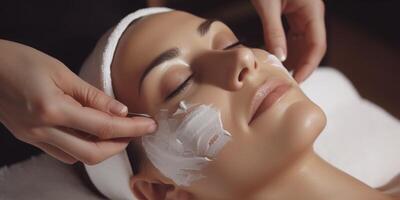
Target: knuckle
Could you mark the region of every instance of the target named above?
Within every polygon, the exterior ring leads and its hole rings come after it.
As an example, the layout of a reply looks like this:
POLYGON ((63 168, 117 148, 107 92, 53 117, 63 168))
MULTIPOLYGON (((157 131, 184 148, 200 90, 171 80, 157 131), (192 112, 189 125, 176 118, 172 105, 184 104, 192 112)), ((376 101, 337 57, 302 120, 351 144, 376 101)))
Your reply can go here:
POLYGON ((29 143, 31 140, 32 139, 28 139, 30 138, 25 135, 27 134, 15 133, 14 136, 15 138, 21 141, 24 141, 29 143))
POLYGON ((267 35, 269 38, 273 38, 274 40, 278 39, 282 39, 285 38, 285 35, 280 29, 276 28, 271 28, 265 33, 269 34, 267 35))
POLYGON ((325 41, 321 43, 321 49, 325 52, 327 49, 327 44, 325 40, 323 40, 325 41))
MULTIPOLYGON (((105 110, 106 111, 111 111, 112 107, 114 101, 111 99, 106 99, 104 100, 105 108, 104 106, 105 110)), ((98 103, 100 103, 99 101, 98 103)))
POLYGON ((319 43, 314 45, 317 50, 317 52, 319 52, 322 57, 326 52, 327 50, 327 46, 325 42, 321 42, 323 43, 319 43))
POLYGON ((36 141, 46 141, 47 139, 47 135, 43 129, 39 128, 33 128, 32 130, 31 128, 30 134, 27 134, 26 138, 27 140, 36 141))
POLYGON ((327 45, 325 41, 326 40, 314 40, 316 41, 311 41, 308 45, 312 50, 314 52, 322 55, 325 54, 325 53, 327 49, 327 45))
POLYGON ((83 103, 87 106, 88 105, 95 105, 101 100, 100 96, 101 97, 100 93, 97 89, 89 87, 85 87, 86 93, 85 91, 86 97, 86 102, 83 103))
POLYGON ((53 123, 57 118, 59 111, 58 105, 54 102, 50 101, 43 101, 36 104, 34 111, 38 117, 39 120, 44 123, 49 124, 53 123))
POLYGON ((26 141, 24 136, 26 135, 26 131, 25 130, 24 132, 25 128, 15 127, 17 128, 12 127, 14 128, 9 128, 10 131, 16 139, 23 141, 26 141))

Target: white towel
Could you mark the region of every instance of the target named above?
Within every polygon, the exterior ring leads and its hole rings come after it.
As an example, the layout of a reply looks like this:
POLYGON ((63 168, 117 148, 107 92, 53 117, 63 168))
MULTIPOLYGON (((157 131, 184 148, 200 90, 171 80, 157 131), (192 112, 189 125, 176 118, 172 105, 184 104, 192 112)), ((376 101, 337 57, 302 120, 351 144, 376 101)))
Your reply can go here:
MULTIPOLYGON (((111 76, 111 65, 118 42, 123 33, 132 21, 141 17, 159 13, 171 11, 169 8, 155 7, 138 10, 128 15, 121 20, 116 27, 109 31, 100 39, 95 48, 82 66, 80 73, 80 77, 94 86, 105 92, 109 96, 114 97, 111 76)), ((84 165, 90 178, 98 190, 110 199, 127 200, 136 200, 131 190, 129 180, 133 174, 131 166, 126 152, 124 151, 94 166, 90 166, 84 165)))
MULTIPOLYGON (((393 179, 391 183, 383 188, 388 194, 400 196, 400 177, 394 178, 400 171, 400 142, 399 138, 400 122, 382 109, 360 97, 349 81, 339 72, 330 68, 319 68, 313 74, 302 86, 307 95, 325 110, 328 120, 328 127, 318 139, 315 145, 318 153, 331 164, 339 168, 372 187, 377 187, 387 183, 387 181, 393 179)), ((73 199, 102 200, 85 187, 71 166, 62 163, 46 155, 44 155, 7 167, 0 168, 0 200, 68 200, 73 199)), ((110 171, 117 174, 117 171, 110 171)))
POLYGON ((400 174, 400 121, 381 108, 369 101, 361 97, 348 79, 338 71, 331 68, 320 68, 308 79, 300 86, 306 95, 324 110, 327 117, 327 125, 315 143, 314 147, 316 152, 323 158, 333 165, 372 187, 379 187, 386 183, 395 176, 400 174))

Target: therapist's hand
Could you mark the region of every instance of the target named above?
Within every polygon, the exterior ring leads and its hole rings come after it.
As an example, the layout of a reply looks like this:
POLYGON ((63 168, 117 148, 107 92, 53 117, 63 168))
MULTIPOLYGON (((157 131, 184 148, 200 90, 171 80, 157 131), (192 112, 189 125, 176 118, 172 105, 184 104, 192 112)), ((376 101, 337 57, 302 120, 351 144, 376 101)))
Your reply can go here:
POLYGON ((326 34, 324 20, 324 3, 320 0, 251 0, 256 9, 261 19, 263 25, 265 45, 268 51, 274 54, 283 61, 287 59, 285 65, 294 70, 294 77, 298 83, 305 80, 313 71, 317 67, 326 51, 326 34), (282 25, 281 17, 283 14, 286 18, 289 25, 289 31, 286 38, 284 29, 282 25))
POLYGON ((78 160, 88 164, 95 164, 123 150, 132 138, 154 131, 156 122, 147 118, 127 118, 127 107, 82 80, 59 61, 45 54, 27 46, 12 42, 0 40, 0 120, 13 134, 17 138, 41 149, 56 158, 67 163, 73 163, 78 160))

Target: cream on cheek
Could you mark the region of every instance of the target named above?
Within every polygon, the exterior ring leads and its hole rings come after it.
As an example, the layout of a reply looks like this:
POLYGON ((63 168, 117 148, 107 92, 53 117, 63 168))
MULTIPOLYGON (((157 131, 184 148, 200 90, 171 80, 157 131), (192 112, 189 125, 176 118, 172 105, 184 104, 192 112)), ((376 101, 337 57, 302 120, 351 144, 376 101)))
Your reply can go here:
POLYGON ((284 67, 282 63, 277 57, 272 54, 268 54, 267 58, 262 62, 267 63, 282 70, 283 71, 290 77, 291 77, 289 73, 285 67, 284 67))
POLYGON ((190 186, 192 182, 205 177, 201 172, 204 167, 213 160, 231 138, 231 134, 223 128, 220 113, 216 108, 208 105, 188 105, 181 100, 178 110, 170 116, 168 110, 161 110, 157 117, 158 125, 158 129, 154 134, 148 135, 142 137, 142 144, 147 156, 154 166, 165 176, 174 181, 177 185, 184 186, 190 186))

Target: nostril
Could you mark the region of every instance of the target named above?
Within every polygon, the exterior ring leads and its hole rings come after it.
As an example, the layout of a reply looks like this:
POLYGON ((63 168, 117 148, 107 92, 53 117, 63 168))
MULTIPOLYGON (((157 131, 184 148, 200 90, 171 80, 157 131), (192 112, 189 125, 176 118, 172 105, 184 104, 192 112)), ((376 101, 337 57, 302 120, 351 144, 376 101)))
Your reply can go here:
POLYGON ((247 74, 249 70, 247 69, 249 68, 245 68, 243 69, 242 69, 238 77, 238 81, 241 82, 242 82, 244 78, 247 74))

